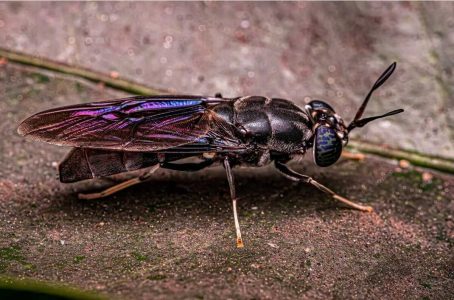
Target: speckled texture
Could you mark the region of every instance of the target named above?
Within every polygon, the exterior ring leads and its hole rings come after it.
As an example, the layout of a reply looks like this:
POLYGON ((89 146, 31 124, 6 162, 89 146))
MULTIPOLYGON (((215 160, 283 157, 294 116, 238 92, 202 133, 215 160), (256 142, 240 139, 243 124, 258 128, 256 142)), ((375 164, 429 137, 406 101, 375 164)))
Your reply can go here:
POLYGON ((302 3, 214 3, 118 3, 73 2, 69 3, 14 3, 0 3, 0 46, 87 67, 128 78, 159 88, 166 88, 179 93, 211 95, 220 91, 226 96, 261 95, 292 99, 300 105, 314 98, 327 100, 347 121, 351 120, 359 104, 377 77, 394 60, 398 62, 397 71, 372 100, 365 115, 379 114, 401 107, 407 110, 405 114, 381 120, 362 129, 355 130, 353 135, 357 138, 432 154, 454 157, 454 114, 448 112, 454 110, 453 92, 454 82, 454 3, 302 3))
POLYGON ((331 168, 315 168, 309 159, 293 165, 345 196, 360 200, 377 209, 371 214, 346 209, 310 187, 293 183, 282 177, 270 168, 235 170, 238 186, 240 217, 246 248, 235 249, 233 220, 225 175, 220 167, 196 173, 183 173, 158 171, 152 181, 124 191, 104 200, 89 202, 77 200, 76 193, 111 185, 112 179, 65 185, 57 182, 55 166, 68 149, 26 140, 15 133, 16 124, 31 113, 55 106, 89 100, 125 96, 107 89, 22 68, 8 64, 0 66, 0 113, 0 165, 0 275, 31 278, 62 283, 127 299, 202 299, 237 298, 288 299, 296 297, 306 299, 347 298, 403 299, 449 299, 454 293, 454 260, 452 248, 454 239, 454 177, 435 174, 428 182, 431 172, 422 175, 418 170, 400 170, 394 162, 371 157, 362 162, 342 160, 331 168))

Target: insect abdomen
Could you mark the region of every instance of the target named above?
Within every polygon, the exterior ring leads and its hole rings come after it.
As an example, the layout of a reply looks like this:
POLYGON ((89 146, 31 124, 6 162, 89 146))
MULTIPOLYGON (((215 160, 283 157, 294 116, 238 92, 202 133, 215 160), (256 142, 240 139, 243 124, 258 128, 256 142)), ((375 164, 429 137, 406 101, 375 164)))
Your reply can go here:
POLYGON ((108 176, 116 174, 140 169, 152 166, 158 163, 158 157, 157 153, 143 152, 128 152, 81 148, 74 148, 64 159, 59 166, 59 171, 60 181, 66 183, 81 181, 82 180, 108 176))

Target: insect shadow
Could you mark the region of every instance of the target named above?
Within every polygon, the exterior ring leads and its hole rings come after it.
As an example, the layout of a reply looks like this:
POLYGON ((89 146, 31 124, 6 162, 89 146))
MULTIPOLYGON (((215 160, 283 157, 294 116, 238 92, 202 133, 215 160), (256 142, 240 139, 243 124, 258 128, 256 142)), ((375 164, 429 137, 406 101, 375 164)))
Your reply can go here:
MULTIPOLYGON (((224 216, 230 212, 229 198, 225 193, 228 184, 223 180, 224 170, 220 167, 216 167, 196 173, 186 173, 167 171, 156 174, 155 178, 106 198, 87 201, 79 201, 72 190, 55 196, 59 207, 69 213, 83 217, 83 212, 91 212, 90 218, 100 219, 111 218, 118 219, 142 218, 153 223, 154 217, 159 216, 161 221, 169 221, 176 216, 184 214, 195 217, 209 217, 221 222, 228 222, 224 216)), ((312 189, 308 186, 290 183, 286 179, 273 172, 272 168, 264 167, 262 172, 258 173, 247 169, 240 169, 235 173, 239 180, 238 188, 242 196, 238 201, 239 207, 246 208, 247 215, 259 215, 263 214, 281 216, 280 218, 299 217, 317 212, 332 211, 332 215, 345 208, 323 197, 323 193, 312 189)), ((123 181, 124 175, 120 177, 80 183, 72 188, 80 191, 86 189, 92 190, 94 184, 101 188, 113 181, 123 181)), ((333 187, 342 189, 342 183, 345 179, 331 172, 323 176, 329 178, 333 187)))

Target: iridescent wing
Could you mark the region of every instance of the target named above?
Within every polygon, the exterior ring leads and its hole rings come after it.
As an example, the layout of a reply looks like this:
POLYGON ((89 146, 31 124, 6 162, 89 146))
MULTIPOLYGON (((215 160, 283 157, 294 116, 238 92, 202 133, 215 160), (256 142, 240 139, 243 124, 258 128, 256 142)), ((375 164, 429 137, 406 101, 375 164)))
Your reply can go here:
POLYGON ((69 106, 48 110, 34 115, 22 122, 18 129, 19 134, 38 140, 58 145, 128 151, 155 151, 187 145, 207 144, 204 138, 210 129, 210 106, 227 100, 220 98, 208 98, 196 96, 141 96, 109 101, 88 103, 69 106))

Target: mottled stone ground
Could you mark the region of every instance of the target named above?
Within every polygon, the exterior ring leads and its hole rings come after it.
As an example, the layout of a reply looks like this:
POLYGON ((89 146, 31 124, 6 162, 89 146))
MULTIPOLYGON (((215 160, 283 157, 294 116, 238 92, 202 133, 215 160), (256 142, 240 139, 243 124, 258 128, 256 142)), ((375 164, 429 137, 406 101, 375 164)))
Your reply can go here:
POLYGON ((235 249, 233 223, 226 179, 220 167, 192 174, 158 171, 154 180, 100 201, 86 202, 77 199, 76 192, 108 186, 111 182, 101 181, 64 185, 57 181, 55 166, 68 149, 27 141, 15 133, 15 128, 22 119, 33 113, 53 106, 122 96, 116 92, 69 78, 56 78, 49 74, 7 64, 0 66, 0 165, 0 276, 24 277, 67 284, 121 298, 207 298, 302 298, 449 299, 454 293, 454 262, 452 249, 454 238, 454 177, 435 173, 430 181, 417 170, 400 170, 394 162, 371 157, 362 162, 344 160, 330 168, 321 170, 313 167, 310 159, 294 165, 345 196, 360 200, 374 207, 375 213, 363 213, 347 209, 310 187, 290 182, 269 168, 236 170, 240 203, 240 216, 246 247, 242 249, 235 249))

